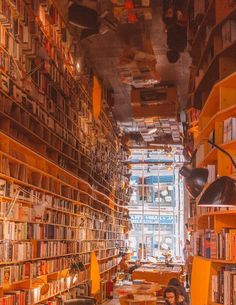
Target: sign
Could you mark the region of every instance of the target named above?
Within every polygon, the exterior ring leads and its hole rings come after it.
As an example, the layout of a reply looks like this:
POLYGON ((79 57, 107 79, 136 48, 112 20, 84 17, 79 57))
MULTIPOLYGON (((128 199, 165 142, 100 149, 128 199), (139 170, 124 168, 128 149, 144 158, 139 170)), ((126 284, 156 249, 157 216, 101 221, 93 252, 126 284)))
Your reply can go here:
MULTIPOLYGON (((144 215, 144 224, 173 224, 173 216, 160 216, 160 222, 159 220, 159 216, 157 215, 144 215)), ((141 223, 142 221, 142 215, 131 215, 130 214, 132 223, 141 223)))

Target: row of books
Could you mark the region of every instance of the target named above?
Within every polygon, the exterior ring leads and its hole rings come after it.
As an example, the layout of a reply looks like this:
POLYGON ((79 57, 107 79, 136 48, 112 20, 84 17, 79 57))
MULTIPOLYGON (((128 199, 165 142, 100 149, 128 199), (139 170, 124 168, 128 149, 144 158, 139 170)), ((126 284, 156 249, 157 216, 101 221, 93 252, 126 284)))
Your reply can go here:
POLYGON ((18 282, 34 278, 38 276, 50 274, 70 267, 70 258, 54 258, 56 259, 45 260, 41 260, 34 262, 27 262, 11 265, 0 267, 1 283, 4 286, 14 284, 18 282))
POLYGON ((236 267, 234 266, 225 266, 220 268, 217 272, 217 274, 213 274, 212 277, 212 302, 218 303, 226 305, 232 305, 236 304, 236 267))
POLYGON ((236 260, 236 229, 232 228, 223 228, 220 233, 217 233, 213 230, 208 229, 204 230, 199 230, 193 233, 193 245, 194 255, 198 255, 203 256, 207 258, 215 259, 236 260))
POLYGON ((223 143, 226 143, 236 139, 236 118, 234 117, 230 117, 225 120, 224 119, 223 126, 223 143))
POLYGON ((112 223, 110 223, 110 219, 108 217, 104 217, 100 216, 99 219, 97 214, 97 219, 92 218, 92 219, 87 218, 84 226, 89 229, 104 230, 112 232, 121 233, 123 233, 123 230, 121 226, 120 225, 116 225, 112 223))
MULTIPOLYGON (((83 296, 89 295, 91 289, 90 286, 91 286, 89 281, 85 282, 84 282, 78 286, 73 288, 68 292, 67 290, 63 292, 62 293, 59 297, 55 296, 43 301, 43 302, 38 303, 38 305, 63 305, 63 300, 69 299, 73 298, 73 299, 77 298, 82 295, 83 296)), ((28 298, 28 291, 26 290, 15 290, 5 294, 4 297, 0 297, 0 305, 25 305, 30 304, 27 302, 28 298)))
POLYGON ((87 238, 87 236, 92 237, 93 235, 92 233, 85 229, 74 228, 62 226, 58 226, 53 224, 44 224, 36 223, 34 224, 25 222, 19 223, 12 221, 3 221, 0 225, 0 240, 30 240, 34 239, 41 240, 43 239, 48 240, 54 239, 69 240, 78 240, 83 238, 87 238))
POLYGON ((116 266, 117 264, 117 258, 115 257, 110 259, 106 262, 104 262, 99 264, 99 268, 100 272, 103 272, 116 266))
MULTIPOLYGON (((8 217, 15 219, 19 218, 23 221, 32 221, 43 220, 47 222, 58 224, 74 226, 80 226, 84 220, 81 216, 85 216, 92 217, 93 220, 86 219, 87 228, 98 228, 98 224, 101 229, 105 229, 111 231, 116 231, 122 233, 121 225, 125 225, 125 220, 120 219, 116 219, 115 226, 104 220, 109 220, 108 216, 102 216, 100 212, 101 210, 101 203, 96 202, 91 206, 99 211, 92 210, 89 206, 78 205, 69 201, 38 191, 26 187, 11 183, 4 179, 0 179, 0 197, 9 197, 14 198, 20 186, 21 190, 19 193, 17 202, 8 217), (23 204, 23 202, 29 202, 33 204, 33 207, 23 204), (67 214, 66 212, 77 214, 75 215, 67 214), (38 203, 40 207, 39 211, 37 207, 38 203), (57 210, 50 210, 55 209, 57 210)), ((0 215, 4 216, 8 209, 10 202, 2 200, 0 207, 0 215)), ((116 217, 121 217, 122 213, 118 211, 114 213, 116 217)), ((107 207, 103 212, 109 212, 107 207)))
MULTIPOLYGON (((9 262, 22 261, 41 258, 41 259, 53 257, 59 257, 65 255, 72 255, 78 253, 78 250, 81 246, 80 242, 74 241, 39 241, 33 240, 35 241, 1 241, 0 246, 0 251, 2 254, 0 258, 0 262, 9 262)), ((89 257, 86 258, 86 264, 89 260, 89 257)), ((86 253, 82 255, 84 258, 87 254, 86 253)))
MULTIPOLYGON (((40 125, 32 118, 31 120, 27 120, 28 123, 35 134, 36 132, 37 136, 39 136, 43 137, 44 140, 46 136, 45 134, 46 130, 44 127, 43 129, 41 125, 40 125)), ((47 132, 47 137, 52 143, 53 146, 62 151, 65 150, 65 144, 63 145, 62 141, 53 137, 47 132), (50 138, 48 138, 49 137, 50 135, 50 138)), ((67 157, 68 155, 75 158, 75 161, 76 162, 78 162, 77 158, 79 158, 75 149, 70 148, 68 154, 68 150, 67 153, 67 157), (76 159, 75 157, 77 155, 76 159)), ((18 120, 20 116, 21 119, 25 117, 21 114, 21 115, 18 114, 18 120)), ((29 126, 25 126, 28 127, 30 127, 29 126)), ((24 121, 25 123, 25 118, 24 121)), ((23 111, 22 109, 21 111, 23 111)), ((15 111, 14 113, 16 113, 15 111)), ((73 142, 72 144, 74 144, 73 142)), ((69 148, 69 146, 67 147, 69 148)), ((12 104, 12 101, 11 102, 12 104)))
POLYGON ((37 40, 42 43, 44 37, 45 45, 52 60, 54 60, 57 64, 60 59, 63 59, 67 62, 72 58, 67 56, 66 51, 68 51, 69 45, 68 44, 72 38, 62 21, 55 6, 50 7, 50 3, 39 4, 34 1, 34 7, 32 11, 32 6, 28 5, 21 0, 18 1, 18 5, 14 7, 5 0, 3 0, 0 9, 0 22, 7 30, 9 29, 15 41, 18 41, 28 54, 34 54, 36 50, 34 44, 36 35, 39 39, 37 40), (59 20, 59 22, 54 24, 52 21, 56 15, 58 16, 57 21, 59 20), (46 10, 50 10, 51 13, 53 10, 53 18, 48 14, 46 14, 46 10), (35 18, 35 16, 39 16, 39 18, 35 18))
MULTIPOLYGON (((71 261, 70 257, 59 257, 61 258, 56 258, 45 260, 41 260, 30 262, 32 261, 27 261, 23 263, 19 263, 12 265, 4 266, 0 267, 0 286, 12 284, 18 282, 25 280, 32 279, 38 276, 50 274, 69 268, 72 261, 71 261)), ((103 252, 99 251, 97 254, 98 259, 101 260, 107 257, 117 256, 118 249, 114 249, 107 252, 103 252)), ((85 264, 88 262, 86 257, 85 264)), ((74 261, 74 256, 73 259, 74 261)))
MULTIPOLYGON (((129 2, 133 2, 129 5, 136 7, 149 7, 150 5, 150 0, 134 0, 129 2)), ((123 6, 127 3, 124 3, 127 1, 123 0, 112 0, 112 3, 119 6, 123 6)))
MULTIPOLYGON (((67 147, 70 149, 65 151, 65 146, 62 141, 58 138, 52 137, 47 131, 47 138, 52 142, 51 147, 53 147, 60 151, 60 154, 56 160, 62 167, 70 168, 70 171, 72 166, 71 161, 74 165, 73 168, 75 169, 78 164, 79 160, 79 156, 77 150, 72 148, 67 147)), ((31 175, 28 172, 27 168, 22 165, 15 166, 11 166, 11 163, 6 160, 5 161, 6 164, 4 166, 6 174, 9 173, 15 178, 20 179, 26 182, 27 178, 31 175)), ((32 118, 26 122, 29 122, 29 127, 28 125, 26 130, 31 129, 34 135, 38 137, 41 133, 41 136, 43 143, 48 146, 45 141, 45 135, 46 127, 42 129, 42 125, 40 124, 32 118)), ((43 176, 37 175, 33 173, 30 180, 31 180, 33 184, 40 187, 40 183, 45 183, 45 187, 48 188, 53 186, 52 182, 48 177, 43 180, 43 176)), ((104 167, 103 165, 103 172, 106 173, 110 172, 110 166, 104 167)), ((116 174, 122 177, 123 173, 128 171, 121 171, 117 168, 116 174)), ((24 110, 20 110, 19 114, 17 117, 17 119, 24 118, 24 115, 19 115, 24 110)), ((109 177, 113 179, 113 177, 115 173, 109 177)), ((53 154, 55 159, 56 154, 53 154)), ((107 162, 104 163, 108 164, 107 162)), ((19 109, 21 108, 16 108, 19 109)))
POLYGON ((191 127, 192 124, 198 121, 200 114, 201 111, 199 109, 195 108, 191 107, 193 108, 188 109, 186 112, 187 117, 187 121, 190 127, 191 127))
POLYGON ((80 144, 74 134, 72 137, 71 133, 63 132, 63 138, 60 134, 62 135, 62 128, 49 117, 50 116, 46 117, 46 121, 43 126, 39 121, 35 120, 35 117, 26 110, 19 105, 15 104, 9 99, 6 99, 3 95, 2 98, 4 101, 1 106, 1 110, 5 113, 9 111, 9 115, 15 120, 28 129, 35 133, 36 129, 39 137, 42 137, 48 141, 51 145, 56 143, 56 148, 62 152, 65 149, 69 156, 76 158, 76 153, 79 153, 78 147, 80 147, 80 144), (10 110, 7 104, 9 100, 12 106, 10 110))
MULTIPOLYGON (((16 305, 14 304, 24 305, 31 304, 31 305, 41 302, 39 301, 45 299, 45 295, 41 295, 40 290, 40 285, 39 287, 26 290, 27 289, 8 291, 4 294, 3 298, 0 298, 0 304, 7 305, 16 305)), ((66 291, 73 287, 73 283, 67 278, 63 278, 61 279, 60 279, 48 282, 49 288, 49 290, 46 296, 49 298, 60 293, 60 291, 66 291)), ((86 280, 87 278, 88 280, 88 273, 87 271, 83 273, 81 273, 81 282, 86 280)))
POLYGON ((63 240, 78 240, 109 239, 122 239, 123 234, 110 231, 102 230, 90 229, 86 227, 81 228, 74 228, 67 226, 51 224, 34 223, 20 222, 17 223, 13 221, 3 221, 0 225, 0 239, 3 240, 44 240, 54 240, 58 239, 63 240))
MULTIPOLYGON (((84 115, 77 118, 73 112, 73 121, 68 118, 65 122, 64 119, 65 117, 63 112, 59 109, 55 109, 55 106, 52 100, 49 104, 41 99, 39 103, 26 93, 19 87, 13 83, 11 87, 13 89, 12 94, 9 90, 9 77, 2 75, 2 87, 4 84, 3 90, 5 90, 9 95, 13 97, 30 111, 34 115, 35 115, 45 124, 59 136, 72 145, 78 148, 77 142, 85 142, 79 138, 84 137, 86 139, 95 135, 93 133, 89 134, 91 123, 93 122, 92 117, 91 110, 89 113, 91 118, 84 120, 84 115), (59 115, 61 112, 62 122, 60 122, 60 117, 56 117, 60 124, 53 119, 55 115, 59 115), (83 129, 83 135, 80 134, 83 129), (48 106, 46 109, 44 105, 48 106), (81 125, 82 121, 84 123, 81 125), (44 110, 47 109, 47 112, 44 110)), ((6 103, 13 104, 12 100, 5 100, 5 105, 6 103)), ((40 90, 36 96, 42 96, 42 90, 40 90)), ((107 148, 107 153, 112 150, 110 146, 108 150, 107 148)), ((22 118, 22 114, 19 113, 18 116, 22 118)), ((56 98, 57 103, 60 96, 56 98)), ((29 124, 29 119, 25 122, 29 124)), ((9 111, 9 105, 8 107, 8 113, 9 111)), ((102 157, 102 151, 100 155, 102 157)), ((24 115, 22 119, 24 119, 24 115)))

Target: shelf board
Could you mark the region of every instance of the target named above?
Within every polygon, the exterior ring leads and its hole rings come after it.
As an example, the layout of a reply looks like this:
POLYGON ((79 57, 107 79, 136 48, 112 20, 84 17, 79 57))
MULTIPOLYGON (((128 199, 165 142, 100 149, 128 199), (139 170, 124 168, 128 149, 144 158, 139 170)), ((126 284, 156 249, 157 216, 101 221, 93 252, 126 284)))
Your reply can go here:
POLYGON ((196 167, 203 167, 207 165, 208 164, 213 164, 211 163, 217 160, 217 150, 216 148, 212 148, 201 162, 199 164, 198 163, 196 167))
MULTIPOLYGON (((199 163, 198 163, 196 167, 203 167, 209 164, 211 164, 215 161, 217 161, 217 154, 218 150, 216 148, 212 148, 207 154, 203 160, 199 163)), ((232 140, 232 141, 218 145, 225 150, 231 150, 229 149, 236 150, 236 140, 232 140)))
POLYGON ((83 284, 87 282, 88 282, 87 278, 86 280, 84 280, 78 283, 77 284, 62 290, 57 292, 58 293, 54 293, 54 294, 41 299, 38 301, 36 301, 32 304, 35 305, 41 303, 49 299, 61 294, 62 293, 66 292, 73 288, 83 284))
MULTIPOLYGON (((234 105, 232 106, 227 108, 223 110, 218 112, 211 118, 206 126, 200 131, 199 130, 200 135, 199 135, 195 145, 195 147, 198 145, 200 141, 208 137, 209 134, 213 128, 216 121, 222 121, 228 117, 231 116, 236 115, 236 105, 234 105)), ((236 73, 234 73, 235 75, 235 82, 236 80, 236 73)))
POLYGON ((199 117, 199 121, 203 115, 204 116, 212 100, 214 101, 215 98, 219 97, 219 88, 222 87, 229 87, 233 88, 235 87, 236 79, 236 72, 235 72, 221 80, 218 81, 213 87, 204 105, 200 115, 199 117))
MULTIPOLYGON (((201 256, 197 256, 200 257, 202 259, 209 261, 213 262, 211 263, 226 264, 234 264, 235 266, 236 262, 235 260, 233 260, 229 261, 231 260, 218 259, 208 258, 201 256)), ((214 304, 216 304, 215 302, 214 304)))
POLYGON ((233 141, 230 141, 226 143, 221 144, 220 147, 221 147, 226 150, 229 149, 234 149, 235 151, 236 147, 236 140, 231 140, 233 141))
POLYGON ((211 216, 220 215, 235 215, 236 217, 236 208, 233 210, 234 209, 230 210, 221 210, 209 212, 202 215, 197 216, 198 218, 198 219, 211 216))
MULTIPOLYGON (((201 87, 206 83, 205 80, 210 77, 209 74, 214 71, 212 71, 215 63, 218 58, 222 55, 226 55, 227 51, 229 54, 231 51, 235 51, 236 42, 234 40, 232 43, 227 46, 223 49, 218 52, 212 59, 205 70, 204 75, 199 82, 198 86, 195 88, 194 93, 194 98, 195 100, 196 93, 202 89, 201 87)), ((213 89, 223 85, 223 84, 225 80, 226 82, 225 88, 226 86, 234 88, 235 85, 230 80, 226 81, 226 79, 228 79, 228 77, 230 77, 235 74, 235 72, 226 77, 226 78, 216 80, 216 84, 213 87, 213 89)), ((212 91, 208 97, 207 100, 208 101, 210 95, 211 95, 212 91)), ((206 102, 203 107, 203 111, 205 107, 206 102)), ((196 107, 195 103, 194 102, 194 107, 196 107)))

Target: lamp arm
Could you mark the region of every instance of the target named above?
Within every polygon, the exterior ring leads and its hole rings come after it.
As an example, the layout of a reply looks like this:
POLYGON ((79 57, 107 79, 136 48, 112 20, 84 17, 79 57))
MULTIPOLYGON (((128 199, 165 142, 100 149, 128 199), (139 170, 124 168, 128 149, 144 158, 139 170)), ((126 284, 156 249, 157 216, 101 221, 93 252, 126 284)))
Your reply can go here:
POLYGON ((192 164, 194 158, 195 158, 198 148, 196 148, 193 152, 191 157, 189 163, 192 164))
POLYGON ((37 71, 44 65, 45 61, 43 61, 33 69, 26 74, 22 79, 23 80, 25 80, 31 75, 35 72, 37 71))
POLYGON ((215 147, 222 152, 227 155, 230 159, 236 170, 236 164, 234 160, 230 154, 226 151, 216 144, 209 140, 208 139, 208 143, 215 147))

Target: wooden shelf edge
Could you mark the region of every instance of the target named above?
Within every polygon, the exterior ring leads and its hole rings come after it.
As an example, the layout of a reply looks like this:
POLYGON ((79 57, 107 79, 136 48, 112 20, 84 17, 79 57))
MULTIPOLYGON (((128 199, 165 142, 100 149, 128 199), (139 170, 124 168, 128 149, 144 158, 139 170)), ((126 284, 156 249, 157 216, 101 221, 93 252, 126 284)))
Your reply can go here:
MULTIPOLYGON (((236 105, 233 105, 216 113, 210 120, 206 126, 205 126, 203 130, 199 131, 199 135, 195 145, 195 148, 203 138, 207 136, 207 132, 210 132, 210 130, 215 122, 215 121, 220 119, 222 120, 225 118, 227 118, 227 116, 236 113, 236 105)), ((236 74, 235 72, 235 76, 236 78, 236 74)), ((225 142, 224 144, 226 144, 225 142)), ((201 115, 200 116, 201 118, 201 115)), ((200 118, 199 119, 200 121, 200 118)))
MULTIPOLYGON (((212 59, 208 66, 204 75, 199 82, 198 86, 195 89, 193 93, 194 99, 197 91, 198 92, 201 88, 202 84, 203 84, 206 77, 209 72, 210 69, 213 65, 216 59, 231 47, 235 47, 236 43, 235 41, 229 45, 224 49, 217 53, 212 59)), ((224 85, 224 83, 227 87, 227 82, 233 75, 235 78, 236 72, 233 72, 228 76, 224 78, 220 79, 218 79, 211 90, 211 92, 208 97, 202 109, 203 112, 205 107, 205 106, 209 98, 213 91, 218 89, 219 87, 224 85)))

